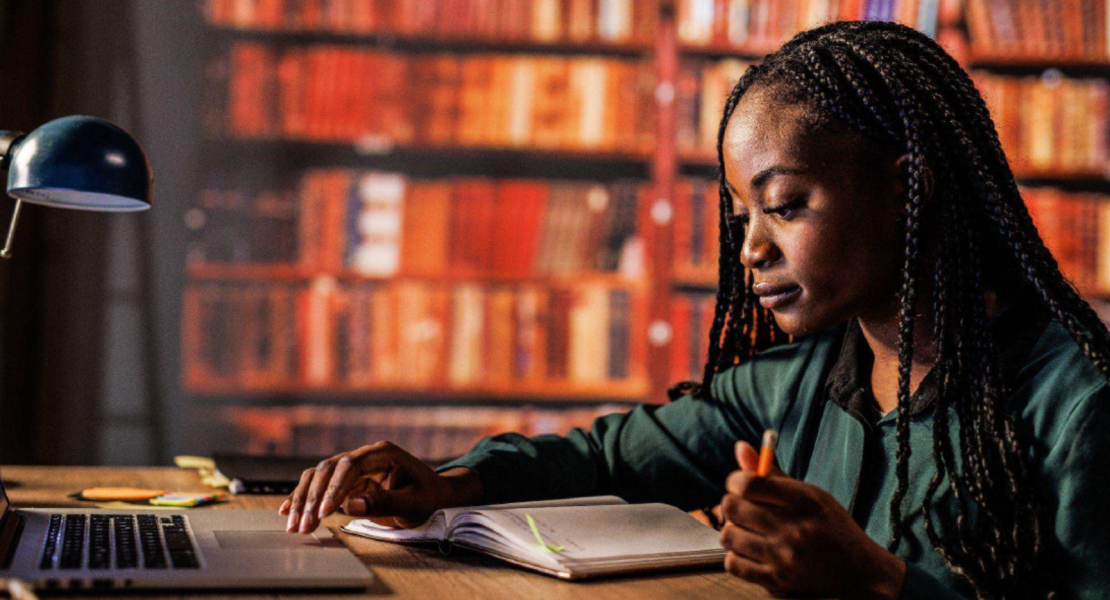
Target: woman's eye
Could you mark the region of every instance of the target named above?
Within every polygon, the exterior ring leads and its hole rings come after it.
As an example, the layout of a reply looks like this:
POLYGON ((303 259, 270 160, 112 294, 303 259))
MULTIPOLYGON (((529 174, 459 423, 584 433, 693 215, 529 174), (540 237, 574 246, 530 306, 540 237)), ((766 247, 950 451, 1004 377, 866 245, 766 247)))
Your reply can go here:
POLYGON ((786 220, 788 220, 792 218, 805 201, 805 197, 800 197, 791 200, 774 208, 768 209, 765 211, 766 213, 775 214, 786 220))

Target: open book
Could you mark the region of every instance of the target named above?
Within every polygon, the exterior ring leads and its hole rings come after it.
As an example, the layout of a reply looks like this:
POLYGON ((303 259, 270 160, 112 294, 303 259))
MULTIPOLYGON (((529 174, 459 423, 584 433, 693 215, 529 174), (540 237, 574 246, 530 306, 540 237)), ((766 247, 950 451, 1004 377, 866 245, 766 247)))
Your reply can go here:
POLYGON ((367 519, 353 520, 341 528, 345 532, 384 541, 408 543, 435 542, 445 554, 454 545, 469 548, 539 572, 565 579, 572 579, 655 570, 721 565, 726 552, 721 546, 719 533, 676 507, 661 503, 629 504, 615 495, 556 500, 453 508, 436 511, 422 526, 410 529, 394 528, 377 524, 367 519))

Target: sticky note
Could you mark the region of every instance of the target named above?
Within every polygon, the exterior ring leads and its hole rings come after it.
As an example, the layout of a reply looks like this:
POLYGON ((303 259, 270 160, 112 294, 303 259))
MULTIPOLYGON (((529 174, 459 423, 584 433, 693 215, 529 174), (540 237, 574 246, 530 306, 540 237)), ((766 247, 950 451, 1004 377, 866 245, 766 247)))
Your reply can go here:
POLYGON ((545 549, 552 552, 560 552, 564 550, 564 547, 560 546, 552 545, 545 543, 540 533, 532 516, 526 513, 525 516, 531 530, 539 543, 538 546, 541 550, 545 549))
POLYGON ((149 500, 150 504, 158 506, 193 507, 213 501, 218 498, 218 494, 165 494, 149 500))
POLYGON ((86 489, 81 491, 80 495, 82 499, 94 501, 118 501, 137 502, 146 501, 166 493, 162 490, 157 490, 134 488, 95 487, 86 489))

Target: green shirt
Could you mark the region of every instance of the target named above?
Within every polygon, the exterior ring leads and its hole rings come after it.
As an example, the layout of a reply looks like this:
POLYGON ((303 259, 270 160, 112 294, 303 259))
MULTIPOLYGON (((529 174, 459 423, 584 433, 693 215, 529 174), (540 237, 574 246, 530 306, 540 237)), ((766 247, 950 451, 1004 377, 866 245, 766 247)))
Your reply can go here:
MULTIPOLYGON (((629 412, 599 417, 587 431, 577 427, 564 436, 505 434, 484 438, 468 454, 436 469, 468 466, 479 474, 486 503, 614 494, 630 502, 666 502, 688 511, 717 504, 725 492, 724 480, 736 467, 734 441, 743 439, 758 447, 763 430, 773 428, 780 432, 775 459, 788 475, 817 485, 833 495, 872 538, 884 546, 890 537, 889 504, 895 488, 895 410, 880 417, 869 389, 871 352, 854 319, 793 343, 767 349, 752 359, 717 374, 712 383, 710 399, 700 400, 687 396, 665 405, 642 405, 629 412)), ((1027 301, 1006 305, 990 322, 1014 396, 1010 400, 1020 432, 1028 439, 1027 461, 1053 537, 1049 542, 1049 566, 1065 598, 1099 598, 1110 594, 1110 422, 1110 386, 1062 326, 1034 303, 1027 301)), ((909 486, 902 509, 912 535, 896 549, 908 566, 902 598, 959 598, 956 582, 928 541, 919 508, 935 469, 932 456, 932 407, 937 389, 930 371, 911 398, 909 486)), ((953 502, 947 484, 941 484, 933 504, 953 502)), ((953 410, 949 418, 955 442, 959 423, 953 410)))

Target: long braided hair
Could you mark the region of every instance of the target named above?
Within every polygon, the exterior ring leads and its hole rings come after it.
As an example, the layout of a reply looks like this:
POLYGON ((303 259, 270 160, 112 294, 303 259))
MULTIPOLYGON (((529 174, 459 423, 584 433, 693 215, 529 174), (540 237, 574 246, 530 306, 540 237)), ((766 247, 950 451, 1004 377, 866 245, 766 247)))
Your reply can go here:
MULTIPOLYGON (((897 395, 899 408, 908 406, 913 344, 913 315, 921 273, 932 273, 933 338, 938 396, 935 402, 932 453, 936 468, 921 509, 927 536, 952 573, 980 598, 1044 597, 1052 591, 1038 565, 1046 545, 1043 521, 1023 456, 1025 448, 1005 403, 1010 393, 989 331, 984 294, 988 285, 1001 295, 1025 290, 1062 324, 1101 373, 1110 379, 1110 332, 1062 274, 1038 233, 1024 204, 986 106, 966 72, 932 38, 904 25, 882 21, 833 22, 801 33, 745 72, 727 99, 718 135, 720 229, 719 283, 703 382, 681 382, 668 391, 672 398, 685 394, 707 397, 713 375, 789 338, 775 323, 772 312, 759 306, 752 291, 753 274, 737 261, 745 232, 732 216, 732 200, 725 186, 722 144, 727 124, 742 96, 756 83, 783 90, 790 102, 807 103, 823 119, 853 128, 878 145, 899 149, 910 156, 901 224, 905 235, 898 318, 899 369, 897 395), (928 510, 942 483, 947 483, 955 502, 954 515, 928 510), (948 432, 950 407, 958 417, 960 466, 948 432), (935 236, 936 254, 924 264, 922 231, 935 236)), ((908 534, 901 507, 908 487, 910 447, 908 410, 897 414, 896 490, 890 505, 892 536, 887 547, 893 552, 908 534)))

